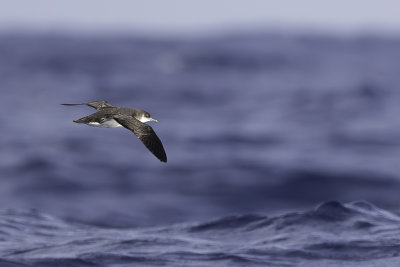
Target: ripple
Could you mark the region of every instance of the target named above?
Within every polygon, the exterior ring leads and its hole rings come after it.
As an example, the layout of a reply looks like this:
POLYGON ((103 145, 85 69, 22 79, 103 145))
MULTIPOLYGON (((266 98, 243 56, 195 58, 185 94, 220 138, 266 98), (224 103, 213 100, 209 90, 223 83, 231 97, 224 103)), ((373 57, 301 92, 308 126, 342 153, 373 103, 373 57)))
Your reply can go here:
POLYGON ((368 202, 360 201, 343 204, 337 201, 328 201, 317 205, 314 209, 288 213, 273 217, 254 214, 229 216, 203 223, 189 223, 149 228, 119 229, 89 225, 76 224, 32 210, 24 211, 9 210, 0 213, 0 225, 2 236, 0 251, 6 266, 17 266, 21 264, 45 266, 114 266, 136 264, 144 266, 164 265, 171 266, 254 266, 262 265, 279 266, 290 266, 299 260, 313 261, 332 260, 339 264, 345 265, 355 260, 373 260, 398 257, 400 249, 400 235, 399 216, 379 208, 368 202))

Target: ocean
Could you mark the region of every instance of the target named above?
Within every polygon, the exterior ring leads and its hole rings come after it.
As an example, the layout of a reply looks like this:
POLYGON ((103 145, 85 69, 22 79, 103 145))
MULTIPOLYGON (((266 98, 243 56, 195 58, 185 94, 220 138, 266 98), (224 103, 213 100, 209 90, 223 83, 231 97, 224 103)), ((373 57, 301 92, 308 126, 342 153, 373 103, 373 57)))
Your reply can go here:
POLYGON ((213 34, 199 37, 160 37, 137 35, 101 35, 4 33, 0 33, 0 122, 2 126, 0 139, 0 266, 398 266, 400 262, 400 163, 400 74, 400 36, 311 34, 267 32, 213 34), (67 107, 59 104, 94 101, 105 100, 116 106, 140 108, 149 112, 159 123, 149 123, 163 142, 169 163, 160 163, 130 131, 122 128, 102 129, 71 122, 96 111, 86 106, 67 107))

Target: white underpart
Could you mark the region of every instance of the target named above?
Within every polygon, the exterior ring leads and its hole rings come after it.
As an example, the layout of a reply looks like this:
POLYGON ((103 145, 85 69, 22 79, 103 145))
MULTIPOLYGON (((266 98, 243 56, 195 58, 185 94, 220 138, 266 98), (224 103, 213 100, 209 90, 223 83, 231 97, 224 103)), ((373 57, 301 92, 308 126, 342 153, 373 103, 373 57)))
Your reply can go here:
POLYGON ((113 119, 109 119, 111 120, 106 120, 100 124, 101 123, 95 122, 90 122, 89 125, 92 126, 106 128, 110 128, 123 127, 123 126, 113 119))

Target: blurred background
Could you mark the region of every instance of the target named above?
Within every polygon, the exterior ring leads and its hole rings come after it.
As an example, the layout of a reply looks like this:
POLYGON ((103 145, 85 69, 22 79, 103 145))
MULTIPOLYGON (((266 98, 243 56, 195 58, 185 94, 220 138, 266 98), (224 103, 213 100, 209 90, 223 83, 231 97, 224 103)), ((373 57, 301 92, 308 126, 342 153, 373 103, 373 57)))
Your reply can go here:
POLYGON ((34 209, 63 218, 105 226, 123 227, 160 225, 179 222, 205 220, 230 214, 260 212, 270 215, 311 207, 324 200, 352 201, 362 199, 393 211, 399 210, 400 172, 400 120, 400 21, 398 1, 273 1, 197 1, 175 0, 166 1, 78 0, 62 1, 38 0, 34 1, 2 1, 0 12, 0 122, 2 126, 0 137, 0 209, 34 209), (160 122, 151 125, 163 142, 169 162, 163 165, 126 129, 101 129, 75 124, 71 121, 95 112, 87 106, 65 107, 60 103, 78 103, 104 99, 115 105, 145 109, 160 122))

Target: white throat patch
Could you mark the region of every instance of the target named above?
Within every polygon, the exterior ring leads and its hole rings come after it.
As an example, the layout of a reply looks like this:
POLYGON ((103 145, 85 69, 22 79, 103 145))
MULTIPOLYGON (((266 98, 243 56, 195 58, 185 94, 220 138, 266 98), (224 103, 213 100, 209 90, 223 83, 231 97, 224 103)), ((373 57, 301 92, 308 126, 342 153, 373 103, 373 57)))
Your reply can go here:
POLYGON ((150 121, 152 121, 152 119, 150 118, 148 118, 143 115, 142 116, 139 120, 143 123, 150 121))

